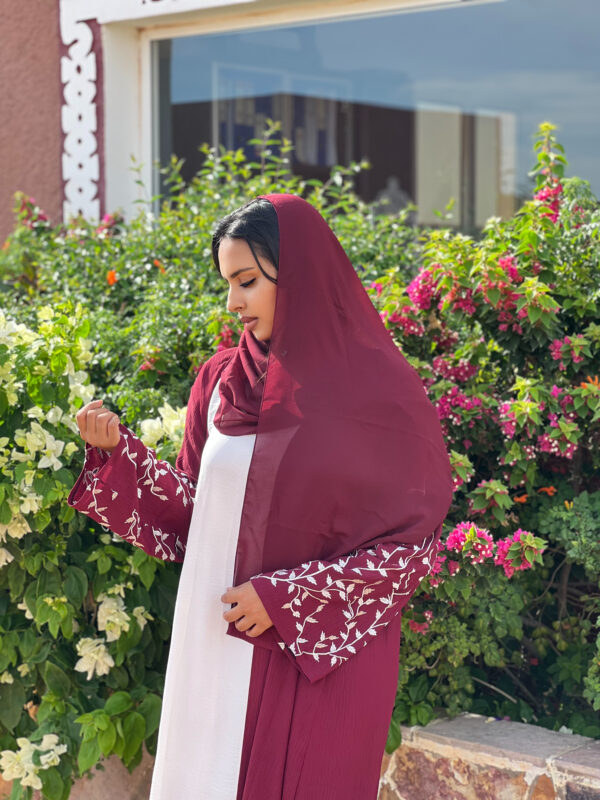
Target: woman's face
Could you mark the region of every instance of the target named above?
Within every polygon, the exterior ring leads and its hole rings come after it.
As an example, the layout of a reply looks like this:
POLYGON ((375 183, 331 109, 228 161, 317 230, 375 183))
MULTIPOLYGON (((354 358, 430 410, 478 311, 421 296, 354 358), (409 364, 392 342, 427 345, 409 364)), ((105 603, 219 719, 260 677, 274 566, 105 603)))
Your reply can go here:
MULTIPOLYGON (((256 262, 249 246, 245 240, 225 238, 220 243, 218 254, 221 273, 229 285, 227 304, 228 311, 237 315, 258 340, 270 340, 272 331, 277 286, 263 275, 256 262)), ((257 253, 260 263, 267 274, 277 279, 277 270, 274 264, 257 253)))

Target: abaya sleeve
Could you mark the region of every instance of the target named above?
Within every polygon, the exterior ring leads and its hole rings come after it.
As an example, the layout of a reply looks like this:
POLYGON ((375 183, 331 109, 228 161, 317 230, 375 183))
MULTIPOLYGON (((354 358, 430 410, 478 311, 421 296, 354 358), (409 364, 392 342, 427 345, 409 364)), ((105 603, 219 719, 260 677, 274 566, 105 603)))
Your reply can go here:
POLYGON ((203 364, 191 389, 187 410, 183 443, 174 468, 168 461, 158 459, 154 450, 148 447, 125 425, 119 423, 120 439, 116 448, 110 453, 86 443, 83 469, 66 500, 70 505, 148 554, 163 560, 183 562, 195 495, 202 451, 207 437, 206 417, 211 391, 219 371, 232 355, 233 349, 219 352, 203 364))
POLYGON ((311 683, 323 678, 362 649, 396 617, 409 600, 423 578, 428 574, 435 559, 442 525, 420 545, 379 545, 369 548, 359 548, 347 556, 329 561, 317 560, 306 562, 292 570, 277 570, 252 577, 251 581, 283 642, 293 656, 297 667, 311 683))

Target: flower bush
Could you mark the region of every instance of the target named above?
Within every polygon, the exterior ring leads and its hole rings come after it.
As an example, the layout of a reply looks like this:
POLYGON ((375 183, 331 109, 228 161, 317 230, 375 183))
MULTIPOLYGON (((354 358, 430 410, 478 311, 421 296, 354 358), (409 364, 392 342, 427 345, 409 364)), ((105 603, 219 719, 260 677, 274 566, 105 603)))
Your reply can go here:
MULTIPOLYGON (((103 757, 116 752, 130 769, 141 760, 143 741, 151 753, 155 747, 168 640, 177 582, 176 569, 129 547, 67 506, 66 498, 80 470, 82 445, 75 419, 78 409, 95 395, 96 387, 90 383, 87 368, 92 358, 88 316, 82 305, 68 301, 53 308, 38 305, 35 329, 0 314, 0 403, 2 422, 0 445, 0 602, 3 608, 0 629, 0 771, 6 780, 14 780, 13 798, 30 797, 34 788, 53 799, 68 798, 74 774, 85 772, 103 757)), ((167 404, 163 410, 166 428, 174 437, 180 433, 179 418, 167 404)))
POLYGON ((423 264, 410 279, 392 267, 370 287, 372 298, 396 343, 421 374, 428 395, 437 408, 450 450, 456 495, 448 519, 454 523, 433 572, 414 597, 402 643, 399 691, 388 748, 399 742, 399 722, 427 722, 441 705, 453 712, 464 708, 600 737, 596 712, 600 707, 600 637, 595 641, 594 626, 598 621, 599 550, 590 543, 600 540, 600 524, 584 503, 600 503, 600 427, 598 266, 600 259, 598 203, 584 180, 564 178, 565 157, 550 124, 544 123, 537 134, 534 195, 511 220, 489 219, 478 240, 443 229, 422 232, 423 264), (546 548, 538 533, 549 537, 546 548))
POLYGON ((352 177, 364 164, 335 168, 326 184, 291 176, 285 157, 292 144, 275 138, 275 122, 256 143, 261 162, 247 163, 242 154, 204 149, 206 163, 192 183, 184 187, 175 162, 166 175, 170 193, 157 216, 144 209, 130 223, 114 213, 95 226, 80 219, 54 228, 34 202, 18 199, 18 225, 0 254, 0 281, 12 315, 0 315, 0 707, 0 772, 14 783, 13 798, 30 798, 35 787, 51 800, 67 799, 74 779, 114 752, 133 770, 145 748, 154 752, 179 565, 152 559, 68 507, 65 499, 81 468, 83 447, 74 418, 79 408, 94 397, 103 397, 158 455, 173 462, 181 444, 189 388, 200 363, 215 350, 235 345, 241 331, 224 309, 224 285, 209 262, 211 224, 252 196, 281 190, 302 194, 324 214, 343 243, 394 340, 419 372, 444 427, 456 490, 435 564, 405 612, 397 697, 386 749, 391 752, 400 741, 400 723, 425 723, 437 714, 472 710, 600 736, 596 712, 600 705, 600 639, 593 628, 598 618, 600 481, 598 477, 600 400, 598 350, 598 207, 585 181, 563 178, 564 156, 548 124, 539 129, 534 194, 512 220, 490 219, 478 240, 444 229, 419 230, 406 224, 406 215, 377 215, 354 195, 352 177))

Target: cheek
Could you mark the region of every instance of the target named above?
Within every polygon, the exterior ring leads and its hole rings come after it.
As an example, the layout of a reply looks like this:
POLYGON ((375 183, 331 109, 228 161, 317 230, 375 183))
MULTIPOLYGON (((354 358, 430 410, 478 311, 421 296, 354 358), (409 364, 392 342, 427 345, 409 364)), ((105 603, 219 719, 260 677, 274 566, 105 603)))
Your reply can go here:
POLYGON ((271 293, 269 300, 269 304, 271 316, 272 317, 274 316, 276 300, 276 288, 274 288, 274 289, 271 293))

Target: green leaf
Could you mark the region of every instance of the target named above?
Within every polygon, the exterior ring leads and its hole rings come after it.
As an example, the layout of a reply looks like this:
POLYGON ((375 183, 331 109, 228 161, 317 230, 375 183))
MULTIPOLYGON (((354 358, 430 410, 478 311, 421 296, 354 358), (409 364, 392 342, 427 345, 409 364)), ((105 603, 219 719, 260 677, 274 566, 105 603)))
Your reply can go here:
POLYGON ((385 747, 385 751, 388 755, 392 753, 401 745, 402 737, 400 723, 392 716, 385 747))
POLYGON ((20 598, 22 594, 26 575, 25 571, 18 565, 17 561, 15 561, 9 565, 8 579, 11 598, 14 601, 20 598))
POLYGON ((110 558, 104 554, 100 553, 97 560, 97 566, 99 574, 104 574, 108 572, 112 566, 112 562, 110 558))
POLYGON ((0 684, 0 721, 8 730, 12 732, 19 721, 23 712, 23 706, 26 701, 25 692, 21 683, 18 679, 11 684, 0 684))
POLYGON ((36 590, 36 596, 39 598, 45 595, 60 596, 62 593, 61 577, 59 572, 53 566, 49 569, 45 569, 41 571, 37 581, 36 590))
POLYGON ((422 703, 417 706, 416 711, 418 721, 420 725, 424 726, 433 719, 433 711, 431 707, 427 704, 422 703))
POLYGON ((33 531, 40 532, 44 530, 50 525, 51 521, 51 516, 49 510, 43 509, 38 511, 31 522, 31 527, 33 531))
POLYGON ((123 722, 123 729, 125 742, 125 746, 123 752, 123 760, 126 766, 132 759, 141 745, 145 735, 146 725, 144 717, 139 713, 134 711, 127 716, 123 722))
POLYGON ((487 293, 490 303, 494 306, 496 306, 500 298, 500 291, 495 288, 490 288, 487 293))
POLYGON ((48 800, 62 800, 64 789, 64 783, 60 773, 57 768, 52 767, 45 770, 41 770, 39 774, 42 781, 42 791, 44 798, 48 798, 48 800))
POLYGON ((64 585, 64 593, 75 608, 79 608, 88 590, 88 581, 86 573, 78 567, 74 566, 69 566, 66 571, 64 585))
POLYGON ((529 306, 527 309, 527 314, 529 319, 532 324, 535 324, 539 320, 543 313, 542 309, 537 306, 529 306))
POLYGON ((424 700, 429 690, 429 685, 427 677, 422 674, 408 686, 408 692, 411 699, 415 704, 424 700))
POLYGON ((161 698, 154 694, 148 693, 138 707, 137 710, 144 718, 146 723, 146 737, 150 736, 157 729, 159 724, 162 704, 161 698))
POLYGON ((108 715, 113 716, 124 712, 132 706, 132 701, 130 695, 124 691, 117 691, 109 697, 105 704, 104 709, 108 715))
POLYGON ((49 689, 60 697, 68 697, 72 688, 72 684, 66 673, 62 669, 52 662, 48 661, 45 666, 44 671, 44 680, 49 689))
POLYGON ((106 730, 99 732, 98 739, 99 745, 103 755, 108 756, 113 750, 117 736, 116 727, 110 722, 106 730))
POLYGON ((155 561, 148 559, 138 567, 140 578, 146 589, 150 589, 154 581, 157 565, 155 561))
POLYGON ((77 761, 80 775, 97 763, 101 756, 101 751, 97 736, 94 738, 83 742, 82 743, 79 750, 77 761))
POLYGON ((2 503, 0 506, 0 524, 7 525, 11 522, 12 516, 12 512, 10 507, 8 503, 2 503))

